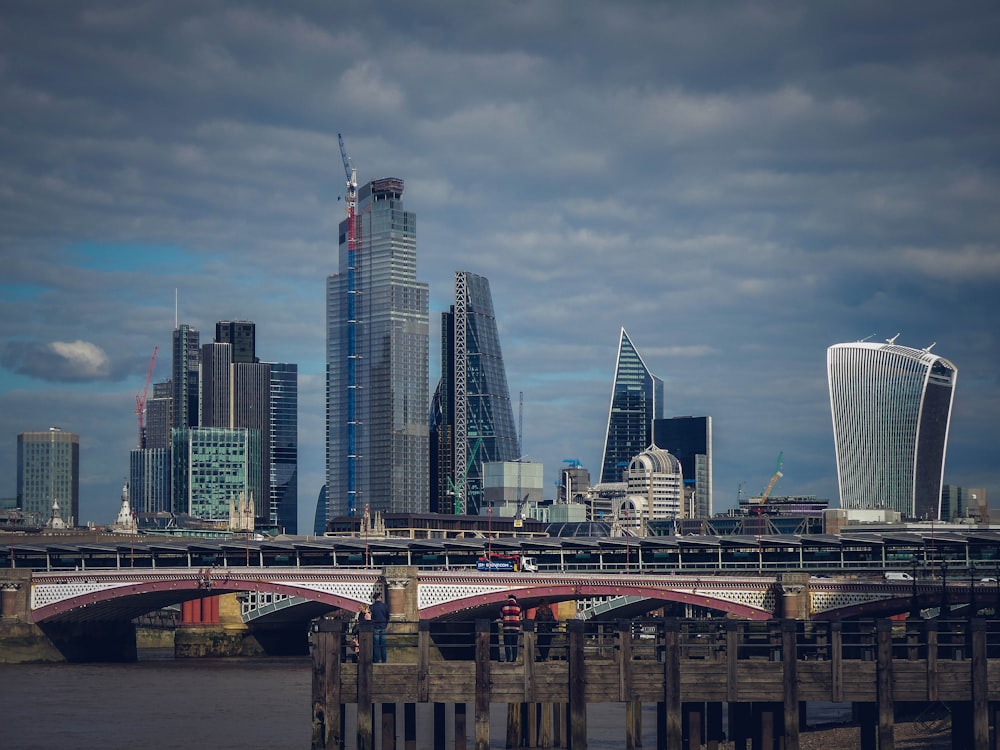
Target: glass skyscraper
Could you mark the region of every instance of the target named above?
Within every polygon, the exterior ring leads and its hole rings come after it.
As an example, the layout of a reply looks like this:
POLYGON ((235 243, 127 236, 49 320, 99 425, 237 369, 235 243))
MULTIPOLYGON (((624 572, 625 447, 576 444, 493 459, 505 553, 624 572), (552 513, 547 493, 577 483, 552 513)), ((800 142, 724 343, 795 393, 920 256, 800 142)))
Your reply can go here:
POLYGON ((229 519, 231 501, 240 497, 253 498, 255 506, 260 506, 259 489, 261 485, 261 452, 260 435, 257 430, 204 427, 174 429, 172 436, 172 478, 174 513, 184 513, 200 519, 220 521, 229 519))
POLYGON ((622 328, 610 405, 600 483, 623 482, 623 474, 633 458, 652 445, 653 420, 663 417, 663 381, 652 374, 635 348, 624 328, 622 328))
POLYGON ((296 534, 298 517, 298 485, 297 476, 298 454, 298 388, 297 365, 285 363, 270 363, 270 497, 269 520, 285 533, 296 534))
POLYGON ((45 431, 27 432, 17 434, 17 507, 33 522, 43 524, 48 522, 52 514, 53 503, 58 502, 60 518, 68 525, 79 524, 79 487, 80 477, 79 454, 79 435, 56 428, 45 431))
POLYGON ((899 512, 909 518, 939 518, 947 442, 957 369, 951 362, 930 352, 930 347, 922 350, 896 345, 895 337, 884 344, 861 342, 833 345, 827 351, 827 367, 841 506, 846 509, 886 509, 899 512))
POLYGON ((683 416, 653 420, 653 441, 657 447, 668 451, 681 462, 686 501, 691 499, 685 514, 689 511, 693 518, 711 518, 713 511, 712 486, 712 417, 683 416))
POLYGON ((401 196, 404 185, 400 178, 373 180, 359 189, 353 247, 349 247, 347 218, 339 226, 339 271, 327 279, 327 378, 326 451, 327 517, 361 514, 367 506, 372 512, 427 512, 429 497, 428 425, 427 420, 429 336, 427 284, 416 280, 416 214, 404 210, 401 196))
POLYGON ((455 303, 441 318, 441 377, 432 401, 431 426, 431 508, 434 512, 480 514, 484 505, 483 464, 516 461, 520 456, 519 438, 515 429, 511 402, 489 283, 486 278, 470 272, 460 271, 455 273, 455 303))

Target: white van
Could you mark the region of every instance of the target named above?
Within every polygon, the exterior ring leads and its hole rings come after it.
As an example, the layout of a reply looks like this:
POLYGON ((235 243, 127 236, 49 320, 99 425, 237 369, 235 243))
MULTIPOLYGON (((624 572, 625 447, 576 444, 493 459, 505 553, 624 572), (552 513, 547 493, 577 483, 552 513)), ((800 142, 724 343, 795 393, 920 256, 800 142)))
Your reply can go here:
POLYGON ((914 580, 913 576, 909 573, 901 571, 885 571, 884 575, 885 581, 912 581, 914 580))

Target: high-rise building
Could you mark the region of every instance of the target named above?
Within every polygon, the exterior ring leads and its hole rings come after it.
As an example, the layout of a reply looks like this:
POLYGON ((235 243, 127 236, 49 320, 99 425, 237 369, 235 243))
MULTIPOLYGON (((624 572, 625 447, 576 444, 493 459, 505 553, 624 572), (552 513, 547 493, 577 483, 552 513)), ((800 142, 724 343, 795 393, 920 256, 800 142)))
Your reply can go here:
POLYGON ((298 457, 298 388, 297 365, 286 363, 270 363, 270 490, 268 514, 270 523, 287 534, 298 534, 298 483, 297 479, 298 457))
POLYGON ((65 525, 70 526, 79 522, 79 435, 51 427, 48 431, 26 432, 17 434, 17 506, 25 516, 37 523, 49 522, 54 504, 58 503, 60 517, 65 525))
POLYGON ((683 416, 653 420, 653 443, 668 451, 680 461, 684 480, 685 502, 685 516, 703 519, 711 518, 713 512, 712 483, 712 417, 683 416))
POLYGON ((173 512, 188 514, 200 519, 226 522, 230 516, 230 505, 235 500, 252 498, 256 506, 261 479, 261 448, 259 432, 255 430, 204 427, 174 429, 173 433, 172 464, 173 512))
POLYGON ((432 401, 431 426, 431 510, 442 513, 481 514, 484 500, 483 467, 487 463, 517 461, 521 456, 489 283, 486 278, 469 272, 461 271, 455 273, 455 303, 441 319, 441 376, 432 401))
POLYGON ((841 507, 845 509, 886 509, 896 511, 909 518, 939 518, 947 442, 957 369, 951 362, 930 352, 931 347, 921 350, 897 345, 894 337, 886 343, 855 342, 831 346, 826 355, 841 507))
POLYGON ((220 343, 227 343, 232 346, 231 353, 233 363, 252 363, 257 361, 255 345, 255 324, 250 321, 219 321, 216 325, 215 342, 220 343))
MULTIPOLYGON (((152 398, 147 399, 145 409, 144 447, 155 449, 170 449, 170 432, 172 424, 172 381, 167 381, 153 384, 152 398)), ((130 493, 130 500, 134 499, 130 493)))
POLYGON ((602 484, 623 481, 623 476, 632 459, 652 444, 653 420, 663 417, 663 381, 652 374, 622 327, 611 398, 600 480, 602 484))
POLYGON ((142 448, 132 450, 130 456, 130 468, 128 490, 131 508, 138 513, 150 513, 169 512, 171 508, 170 484, 171 466, 170 450, 166 448, 142 448))
POLYGON ((200 336, 198 331, 183 323, 173 331, 172 364, 172 428, 195 427, 199 422, 199 369, 200 359, 199 344, 200 336))
POLYGON ((353 232, 345 219, 339 226, 339 271, 327 279, 327 410, 326 463, 327 504, 326 518, 370 512, 427 512, 429 500, 428 420, 428 286, 416 279, 416 214, 404 210, 402 201, 403 181, 395 177, 370 181, 359 190, 353 232))
POLYGON ((683 518, 683 486, 682 470, 679 460, 668 451, 652 445, 631 459, 626 471, 627 493, 618 510, 618 519, 623 528, 633 529, 642 535, 647 535, 649 522, 683 518))

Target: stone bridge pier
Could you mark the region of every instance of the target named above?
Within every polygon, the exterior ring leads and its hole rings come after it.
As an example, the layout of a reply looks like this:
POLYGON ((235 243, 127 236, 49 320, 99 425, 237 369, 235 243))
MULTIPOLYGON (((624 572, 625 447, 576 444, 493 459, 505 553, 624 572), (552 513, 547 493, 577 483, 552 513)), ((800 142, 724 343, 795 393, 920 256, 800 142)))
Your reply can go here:
POLYGON ((777 584, 780 595, 774 613, 775 619, 809 620, 811 616, 810 607, 810 574, 802 572, 791 572, 789 573, 781 573, 777 584))

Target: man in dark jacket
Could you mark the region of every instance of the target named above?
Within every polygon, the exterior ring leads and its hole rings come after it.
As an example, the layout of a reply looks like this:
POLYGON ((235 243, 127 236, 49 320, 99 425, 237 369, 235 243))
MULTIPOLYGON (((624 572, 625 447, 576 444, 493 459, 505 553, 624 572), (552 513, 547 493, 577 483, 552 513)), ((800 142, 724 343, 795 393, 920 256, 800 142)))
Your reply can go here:
POLYGON ((383 602, 381 593, 375 592, 371 608, 371 619, 373 627, 373 662, 387 662, 386 637, 386 632, 389 619, 389 611, 387 605, 383 602))

